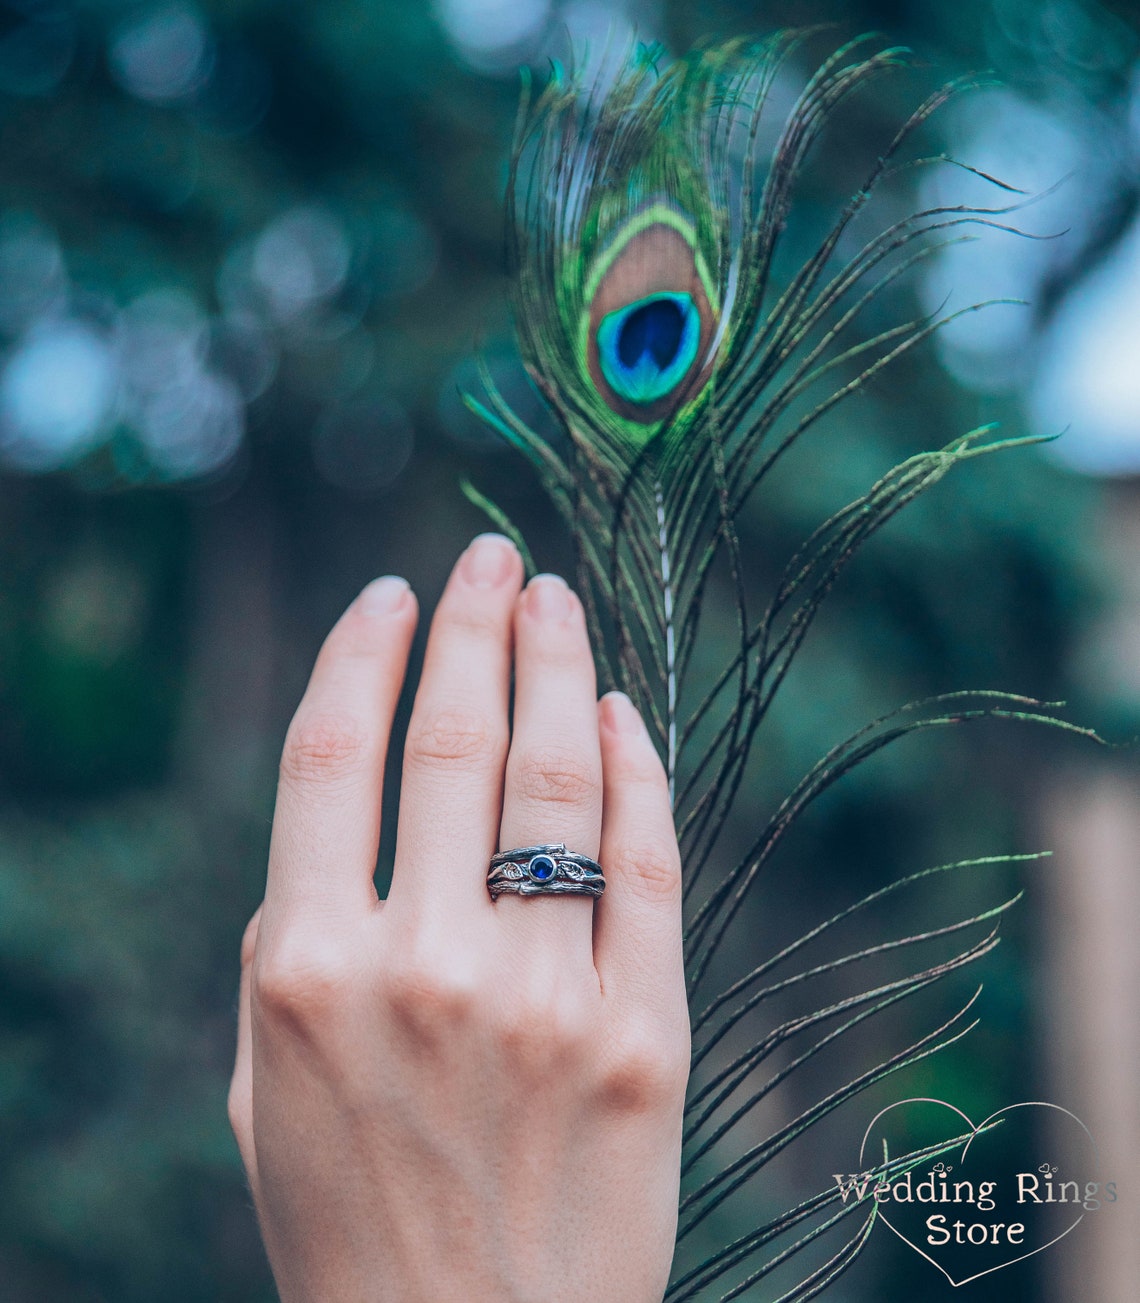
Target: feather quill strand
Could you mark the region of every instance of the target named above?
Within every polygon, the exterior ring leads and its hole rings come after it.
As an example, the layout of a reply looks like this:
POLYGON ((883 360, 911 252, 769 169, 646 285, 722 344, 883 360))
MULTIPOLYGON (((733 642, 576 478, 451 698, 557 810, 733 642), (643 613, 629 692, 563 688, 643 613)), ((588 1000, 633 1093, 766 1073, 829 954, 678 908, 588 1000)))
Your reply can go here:
MULTIPOLYGON (((852 96, 907 63, 907 51, 863 35, 839 47, 806 76, 789 112, 776 122, 775 90, 793 79, 811 30, 709 44, 668 64, 659 47, 633 49, 615 75, 610 58, 594 76, 555 64, 541 89, 524 73, 507 194, 507 235, 517 333, 523 362, 557 429, 548 437, 515 415, 483 366, 483 395, 465 401, 528 460, 572 538, 581 594, 604 688, 621 685, 644 714, 665 759, 685 872, 686 953, 696 1046, 688 1105, 679 1245, 810 1127, 882 1079, 956 1043, 975 1024, 962 1022, 977 995, 941 1025, 852 1077, 725 1163, 724 1146, 775 1088, 870 1020, 976 962, 997 944, 997 923, 1018 897, 936 927, 863 947, 762 985, 774 970, 841 923, 932 874, 1031 857, 992 857, 915 873, 841 909, 709 997, 703 993, 729 930, 796 819, 852 768, 913 733, 983 719, 1018 719, 1096 736, 1062 721, 1047 703, 999 692, 946 693, 881 717, 833 747, 779 804, 736 863, 707 880, 746 779, 755 739, 824 601, 858 550, 913 501, 966 461, 1038 439, 993 440, 988 426, 903 461, 818 527, 790 557, 758 619, 752 616, 739 524, 778 464, 842 402, 867 387, 957 315, 921 318, 865 332, 862 325, 900 279, 974 227, 1004 228, 1024 197, 943 153, 907 158, 905 152, 935 111, 983 79, 958 79, 930 94, 903 123, 811 253, 786 273, 779 269, 805 168, 824 131, 852 96), (991 207, 930 206, 893 221, 844 258, 856 222, 885 183, 910 168, 956 166, 1017 197, 991 207), (766 1028, 757 1022, 767 1005, 819 980, 961 934, 978 934, 949 956, 790 1015, 766 1028), (695 680, 705 599, 716 586, 729 592, 736 612, 735 649, 725 664, 695 680), (760 1081, 761 1065, 803 1033, 818 1037, 760 1081), (720 1057, 746 1027, 749 1048, 720 1057)), ((787 1265, 852 1214, 825 1191, 691 1265, 680 1255, 669 1303, 705 1297, 729 1272, 745 1270, 720 1297, 735 1299, 787 1265), (797 1234, 757 1267, 752 1260, 797 1234)), ((778 1303, 814 1298, 854 1263, 875 1221, 873 1211, 853 1237, 779 1296, 778 1303)), ((506 516, 475 488, 464 489, 501 527, 517 535, 506 516)), ((886 1164, 898 1173, 935 1154, 931 1148, 886 1164)))

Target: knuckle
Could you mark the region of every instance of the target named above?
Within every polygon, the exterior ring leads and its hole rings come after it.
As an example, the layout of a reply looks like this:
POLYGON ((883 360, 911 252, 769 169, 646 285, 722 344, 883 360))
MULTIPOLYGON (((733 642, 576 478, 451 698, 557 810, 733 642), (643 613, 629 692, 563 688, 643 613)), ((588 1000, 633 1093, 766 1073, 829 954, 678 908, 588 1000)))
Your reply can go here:
POLYGON ((252 1135, 252 1109, 248 1090, 235 1080, 230 1087, 227 1098, 227 1113, 230 1126, 240 1148, 244 1151, 252 1135))
POLYGON ((536 803, 578 805, 594 799, 600 791, 601 779, 599 767, 577 751, 546 746, 530 748, 522 752, 513 765, 512 781, 515 789, 524 800, 536 803))
POLYGON ((342 1003, 349 976, 346 960, 335 945, 317 938, 297 933, 286 933, 264 955, 260 951, 252 973, 252 996, 262 1014, 296 1030, 304 1030, 326 1020, 342 1003))
POLYGON ((351 714, 322 711, 311 713, 298 713, 290 727, 281 759, 281 775, 284 779, 305 785, 314 784, 324 785, 341 781, 358 769, 370 746, 370 738, 362 722, 351 714))
POLYGON ((541 994, 516 993, 504 1005, 497 1019, 497 1037, 501 1048, 514 1070, 529 1076, 542 1076, 587 1057, 592 1040, 592 1022, 587 1011, 578 1001, 568 998, 557 999, 541 994))
POLYGON ((473 707, 455 704, 427 713, 411 722, 405 747, 405 762, 415 767, 430 768, 441 766, 464 767, 485 762, 501 750, 503 743, 503 732, 494 727, 485 713, 473 707))
POLYGON ((415 959, 400 964, 389 971, 386 985, 388 1005, 396 1022, 417 1041, 431 1045, 451 1035, 460 1026, 472 1018, 480 1003, 480 993, 473 971, 459 964, 443 962, 430 963, 415 959))
POLYGON ((608 869, 633 891, 643 898, 657 902, 672 902, 680 899, 682 883, 680 857, 676 842, 661 840, 651 841, 647 839, 634 846, 630 846, 609 857, 608 869))
POLYGON ((683 1100, 689 1067, 689 1048, 677 1038, 649 1035, 645 1029, 638 1028, 621 1036, 602 1071, 599 1092, 604 1106, 616 1112, 643 1113, 667 1111, 683 1100))
POLYGON ((253 964, 259 927, 261 911, 260 906, 249 921, 244 930, 241 942, 240 953, 240 962, 242 970, 247 970, 253 964))
POLYGON ((498 1046, 511 1071, 532 1081, 548 1076, 566 1057, 562 1046, 552 1029, 523 1015, 501 1019, 498 1031, 498 1046))

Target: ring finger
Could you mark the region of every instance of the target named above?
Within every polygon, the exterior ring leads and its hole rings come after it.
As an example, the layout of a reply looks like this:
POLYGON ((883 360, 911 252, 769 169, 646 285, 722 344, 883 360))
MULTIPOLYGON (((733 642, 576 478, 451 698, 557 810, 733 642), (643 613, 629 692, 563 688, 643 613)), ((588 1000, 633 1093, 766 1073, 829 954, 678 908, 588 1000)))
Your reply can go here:
MULTIPOLYGON (((560 577, 542 574, 533 578, 517 602, 515 614, 515 706, 513 731, 506 771, 500 850, 537 844, 564 842, 569 850, 597 858, 600 839, 602 794, 594 667, 581 604, 560 577)), ((572 955, 592 960, 592 899, 587 896, 527 897, 505 894, 496 902, 503 924, 514 933, 512 953, 528 953, 545 968, 572 955)))

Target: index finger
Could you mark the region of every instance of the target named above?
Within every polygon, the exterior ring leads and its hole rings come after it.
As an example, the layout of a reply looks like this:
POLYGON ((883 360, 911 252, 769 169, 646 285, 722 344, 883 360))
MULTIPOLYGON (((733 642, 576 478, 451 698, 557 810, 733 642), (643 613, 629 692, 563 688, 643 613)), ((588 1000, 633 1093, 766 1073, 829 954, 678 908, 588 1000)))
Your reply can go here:
POLYGON ((282 757, 264 906, 268 921, 300 907, 309 919, 347 911, 355 914, 377 902, 373 879, 379 840, 383 772, 394 714, 404 678, 418 608, 405 580, 387 576, 368 585, 340 619, 322 646, 306 691, 289 729, 282 757))

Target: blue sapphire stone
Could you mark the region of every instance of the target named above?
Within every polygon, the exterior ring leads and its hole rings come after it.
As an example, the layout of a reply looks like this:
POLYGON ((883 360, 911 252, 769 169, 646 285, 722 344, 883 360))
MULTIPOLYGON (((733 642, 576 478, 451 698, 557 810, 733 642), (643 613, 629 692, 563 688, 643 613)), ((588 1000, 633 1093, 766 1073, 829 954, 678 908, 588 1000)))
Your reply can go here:
POLYGON ((528 871, 533 880, 541 883, 549 881, 555 875, 556 867, 554 860, 549 855, 537 855, 532 858, 528 865, 528 871))

